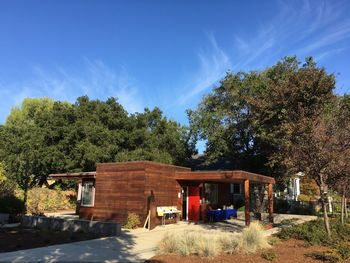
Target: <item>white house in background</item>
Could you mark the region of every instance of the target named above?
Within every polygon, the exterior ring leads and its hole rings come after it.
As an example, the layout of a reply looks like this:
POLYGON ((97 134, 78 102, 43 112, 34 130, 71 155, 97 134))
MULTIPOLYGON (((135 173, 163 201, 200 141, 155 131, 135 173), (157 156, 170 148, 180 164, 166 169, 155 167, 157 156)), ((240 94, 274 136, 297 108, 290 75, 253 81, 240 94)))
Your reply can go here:
POLYGON ((287 200, 292 200, 297 201, 300 194, 300 178, 304 176, 305 175, 303 172, 299 172, 296 174, 291 178, 290 177, 289 183, 287 189, 287 194, 286 196, 287 200))

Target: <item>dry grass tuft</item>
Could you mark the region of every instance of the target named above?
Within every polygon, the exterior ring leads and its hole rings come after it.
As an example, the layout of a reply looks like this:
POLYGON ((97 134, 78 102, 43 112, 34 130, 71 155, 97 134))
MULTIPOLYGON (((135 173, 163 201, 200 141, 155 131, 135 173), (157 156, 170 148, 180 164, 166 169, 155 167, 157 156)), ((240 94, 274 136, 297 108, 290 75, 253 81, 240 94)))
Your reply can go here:
POLYGON ((215 233, 203 231, 204 232, 198 232, 192 231, 190 232, 184 232, 175 234, 171 234, 167 233, 165 235, 158 245, 158 254, 176 254, 184 256, 193 255, 198 255, 203 257, 207 257, 211 258, 217 256, 219 253, 224 252, 232 254, 235 250, 238 244, 238 236, 230 234, 223 233, 219 235, 215 233))
POLYGON ((260 223, 256 222, 252 222, 250 226, 244 229, 238 246, 240 251, 246 254, 254 253, 259 249, 269 248, 270 246, 267 238, 264 234, 264 230, 260 223))
POLYGON ((258 223, 252 223, 249 227, 245 228, 242 234, 221 233, 206 231, 196 231, 184 232, 173 234, 166 233, 165 235, 158 245, 158 254, 175 254, 184 256, 193 255, 199 255, 199 256, 212 258, 223 252, 229 254, 233 254, 238 251, 246 254, 253 253, 259 249, 269 248, 268 239, 264 235, 264 228, 258 223))

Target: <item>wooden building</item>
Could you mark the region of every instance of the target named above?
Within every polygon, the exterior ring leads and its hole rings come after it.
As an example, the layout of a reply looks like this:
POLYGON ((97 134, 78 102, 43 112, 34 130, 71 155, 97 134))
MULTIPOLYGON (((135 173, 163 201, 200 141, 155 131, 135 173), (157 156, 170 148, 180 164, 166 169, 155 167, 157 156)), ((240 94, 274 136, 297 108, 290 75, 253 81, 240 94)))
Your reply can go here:
POLYGON ((250 203, 249 184, 264 184, 268 186, 269 213, 271 218, 273 213, 272 192, 272 186, 275 182, 273 178, 243 171, 193 171, 189 168, 146 161, 137 161, 135 162, 105 163, 98 163, 96 172, 91 172, 52 174, 48 177, 55 179, 74 179, 79 181, 77 212, 81 218, 93 220, 112 221, 123 224, 126 220, 128 213, 133 212, 139 215, 143 223, 149 216, 151 229, 162 223, 162 218, 157 215, 157 207, 175 207, 183 220, 196 221, 205 220, 205 213, 209 205, 217 207, 232 205, 230 189, 234 183, 242 186, 246 211, 245 215, 246 225, 250 223, 250 203))

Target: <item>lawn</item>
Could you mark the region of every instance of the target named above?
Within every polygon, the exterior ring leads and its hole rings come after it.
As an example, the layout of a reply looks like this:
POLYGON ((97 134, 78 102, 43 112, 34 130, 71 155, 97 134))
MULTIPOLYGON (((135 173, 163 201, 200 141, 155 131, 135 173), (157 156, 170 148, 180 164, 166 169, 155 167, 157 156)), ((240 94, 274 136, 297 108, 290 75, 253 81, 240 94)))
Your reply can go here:
POLYGON ((34 229, 29 229, 17 228, 9 230, 0 229, 0 253, 20 250, 41 247, 49 246, 51 245, 67 243, 81 241, 98 238, 103 236, 89 233, 76 232, 56 231, 50 231, 34 229))

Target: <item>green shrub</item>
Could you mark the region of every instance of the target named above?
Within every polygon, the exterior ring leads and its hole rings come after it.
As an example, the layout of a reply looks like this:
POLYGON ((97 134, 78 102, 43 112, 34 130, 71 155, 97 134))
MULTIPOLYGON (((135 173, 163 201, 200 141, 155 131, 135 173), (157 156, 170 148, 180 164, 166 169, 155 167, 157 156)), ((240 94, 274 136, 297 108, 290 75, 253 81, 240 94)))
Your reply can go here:
POLYGON ((11 181, 7 179, 6 180, 2 180, 0 183, 0 198, 3 197, 7 196, 11 196, 15 195, 16 185, 11 181))
POLYGON ((309 196, 304 194, 300 194, 299 196, 298 194, 298 201, 305 202, 309 202, 312 198, 312 196, 309 196))
POLYGON ((281 242, 281 241, 278 237, 272 236, 268 238, 268 243, 272 246, 277 244, 281 242))
POLYGON ((324 225, 323 219, 317 219, 319 220, 310 221, 299 225, 295 225, 287 228, 283 228, 277 236, 282 239, 288 239, 293 238, 305 241, 312 245, 322 245, 331 246, 339 242, 350 242, 350 224, 346 224, 342 225, 338 219, 331 219, 330 222, 332 233, 332 238, 328 238, 328 236, 325 230, 324 225))
POLYGON ((305 256, 313 258, 313 259, 322 261, 330 263, 336 263, 340 261, 341 261, 341 257, 336 253, 335 252, 330 250, 331 251, 321 252, 315 252, 306 254, 305 256))
POLYGON ((317 245, 329 243, 329 239, 325 230, 323 222, 320 218, 319 220, 311 221, 303 224, 297 225, 287 228, 283 228, 279 234, 278 235, 279 238, 284 239, 290 239, 292 238, 306 241, 307 242, 312 245, 317 245))
POLYGON ((247 254, 256 252, 256 250, 271 247, 268 243, 267 237, 264 234, 264 230, 261 224, 257 222, 252 222, 250 226, 244 229, 239 244, 239 248, 243 253, 247 254))
POLYGON ((53 190, 46 188, 33 188, 28 191, 27 212, 32 214, 39 215, 44 214, 44 212, 50 212, 60 210, 70 209, 75 208, 70 201, 71 198, 75 197, 75 191, 61 191, 53 190))
POLYGON ((324 224, 322 219, 317 219, 319 220, 312 221, 299 225, 283 229, 278 235, 281 239, 288 239, 293 238, 303 240, 307 242, 312 245, 321 245, 326 246, 332 248, 329 251, 321 253, 314 253, 307 255, 313 258, 329 262, 336 262, 340 260, 347 260, 350 256, 350 224, 346 223, 343 226, 339 220, 340 219, 331 219, 330 222, 332 233, 332 237, 328 238, 327 234, 324 228, 324 224))
POLYGON ((131 212, 132 213, 128 213, 127 219, 125 225, 124 223, 124 228, 128 229, 132 229, 136 228, 141 224, 139 216, 135 213, 131 212))
POLYGON ((344 260, 349 259, 350 257, 350 242, 348 243, 349 242, 345 242, 341 243, 337 245, 336 244, 335 250, 340 257, 344 260))
POLYGON ((334 236, 337 240, 341 241, 350 242, 350 223, 341 224, 340 220, 334 219, 336 220, 332 220, 331 223, 332 231, 334 232, 334 236))
POLYGON ((277 254, 273 251, 266 251, 262 253, 261 256, 264 259, 270 261, 272 261, 277 258, 277 254))

